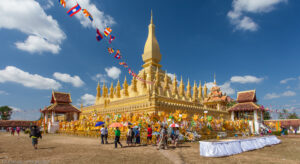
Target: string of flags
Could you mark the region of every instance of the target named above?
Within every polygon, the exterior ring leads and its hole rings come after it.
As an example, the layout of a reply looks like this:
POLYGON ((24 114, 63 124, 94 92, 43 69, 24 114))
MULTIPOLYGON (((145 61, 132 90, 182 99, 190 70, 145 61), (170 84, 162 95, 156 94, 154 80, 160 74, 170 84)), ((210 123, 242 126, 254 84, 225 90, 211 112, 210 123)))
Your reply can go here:
MULTIPOLYGON (((286 113, 280 112, 280 109, 271 109, 266 107, 266 109, 262 104, 261 109, 262 110, 264 110, 270 112, 279 114, 284 115, 288 115, 291 113, 286 113)), ((284 109, 288 112, 291 112, 293 110, 289 109, 284 109)))
MULTIPOLYGON (((108 54, 112 54, 115 59, 119 60, 123 59, 123 57, 119 49, 115 49, 111 47, 112 42, 116 39, 116 37, 111 35, 112 30, 110 27, 108 27, 103 30, 104 37, 98 28, 96 28, 96 39, 99 43, 103 38, 107 40, 108 40, 109 46, 107 49, 108 54)), ((89 18, 90 21, 93 22, 93 17, 87 9, 82 9, 78 3, 77 1, 76 5, 71 8, 67 11, 67 14, 71 17, 80 12, 81 11, 82 11, 85 17, 89 18)), ((151 81, 147 81, 147 80, 140 77, 133 71, 125 61, 122 61, 118 63, 120 64, 118 65, 122 66, 127 69, 128 73, 135 78, 141 81, 149 84, 153 84, 153 82, 151 81)), ((66 1, 64 0, 58 0, 59 3, 65 8, 66 8, 66 1)))

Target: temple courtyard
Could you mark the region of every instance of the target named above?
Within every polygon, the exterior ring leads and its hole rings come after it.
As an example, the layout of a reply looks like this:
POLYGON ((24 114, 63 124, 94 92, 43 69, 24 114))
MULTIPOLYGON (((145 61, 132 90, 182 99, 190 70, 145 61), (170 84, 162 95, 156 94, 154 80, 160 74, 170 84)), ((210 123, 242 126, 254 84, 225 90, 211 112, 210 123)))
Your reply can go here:
MULTIPOLYGON (((42 141, 41 139, 37 150, 34 150, 31 144, 31 139, 26 135, 22 134, 19 136, 11 136, 7 133, 0 132, 0 163, 39 163, 43 164, 52 163, 131 163, 162 163, 166 164, 171 163, 207 163, 211 164, 218 163, 300 163, 300 135, 296 136, 278 137, 283 142, 277 145, 232 156, 219 158, 211 158, 201 157, 199 154, 199 143, 183 143, 179 148, 175 148, 171 144, 168 150, 156 150, 156 147, 152 146, 127 147, 115 149, 113 144, 101 145, 100 143, 100 139, 58 135, 44 135, 42 141)), ((125 146, 125 140, 121 143, 125 146)))

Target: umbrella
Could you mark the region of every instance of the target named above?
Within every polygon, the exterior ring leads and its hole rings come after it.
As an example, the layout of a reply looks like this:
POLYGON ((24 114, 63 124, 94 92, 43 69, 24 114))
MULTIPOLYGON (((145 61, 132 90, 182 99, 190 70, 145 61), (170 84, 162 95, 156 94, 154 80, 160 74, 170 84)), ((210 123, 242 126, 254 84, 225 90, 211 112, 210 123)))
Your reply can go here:
POLYGON ((134 125, 132 123, 128 122, 127 122, 123 125, 125 126, 134 125))
POLYGON ((99 121, 101 122, 97 122, 95 125, 95 127, 100 126, 106 123, 99 121))
POLYGON ((169 126, 171 127, 179 127, 179 125, 174 123, 169 126))
POLYGON ((120 123, 117 122, 113 123, 108 127, 113 128, 118 127, 122 127, 124 126, 120 123))

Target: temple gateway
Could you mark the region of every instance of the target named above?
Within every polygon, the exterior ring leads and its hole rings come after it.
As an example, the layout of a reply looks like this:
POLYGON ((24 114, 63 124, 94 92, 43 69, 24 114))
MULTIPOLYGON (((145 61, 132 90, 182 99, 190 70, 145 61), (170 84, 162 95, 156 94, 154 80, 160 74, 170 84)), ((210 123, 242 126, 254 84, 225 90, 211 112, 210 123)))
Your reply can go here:
POLYGON ((230 117, 226 107, 227 103, 232 100, 231 98, 221 92, 220 87, 218 87, 214 79, 214 86, 209 94, 205 83, 202 89, 201 81, 198 86, 196 82, 194 82, 193 87, 188 79, 186 87, 181 77, 178 87, 177 77, 172 80, 170 76, 162 69, 162 65, 160 63, 162 56, 158 42, 155 35, 155 26, 153 23, 153 18, 151 13, 151 19, 148 28, 148 36, 144 48, 144 52, 142 55, 143 63, 142 68, 137 75, 147 81, 140 81, 133 77, 130 85, 125 77, 122 87, 119 80, 116 87, 114 87, 112 82, 109 89, 104 83, 101 89, 99 82, 98 84, 95 104, 87 107, 81 107, 81 117, 93 114, 104 114, 113 113, 117 114, 128 113, 141 113, 174 112, 179 110, 180 112, 187 113, 189 117, 194 114, 201 114, 206 113, 217 118, 221 116, 224 118, 229 119, 230 117), (154 83, 146 83, 150 81, 154 83))

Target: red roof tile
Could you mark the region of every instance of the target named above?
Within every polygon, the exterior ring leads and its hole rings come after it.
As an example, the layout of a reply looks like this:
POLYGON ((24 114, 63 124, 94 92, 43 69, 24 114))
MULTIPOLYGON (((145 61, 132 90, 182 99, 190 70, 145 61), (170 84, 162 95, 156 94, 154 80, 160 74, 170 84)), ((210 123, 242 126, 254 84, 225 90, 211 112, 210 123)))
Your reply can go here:
POLYGON ((247 102, 243 103, 240 103, 236 104, 232 107, 227 110, 229 111, 251 111, 255 110, 260 109, 260 106, 259 106, 252 102, 247 102))
POLYGON ((77 109, 77 108, 70 104, 55 104, 48 106, 48 107, 41 111, 41 112, 52 111, 56 112, 57 113, 62 113, 75 112, 80 113, 81 111, 77 109))
POLYGON ((252 91, 248 91, 238 92, 237 95, 237 102, 241 103, 244 102, 256 102, 256 94, 255 90, 250 90, 252 91))
POLYGON ((70 103, 72 102, 71 97, 69 93, 55 92, 52 93, 51 103, 70 103))

